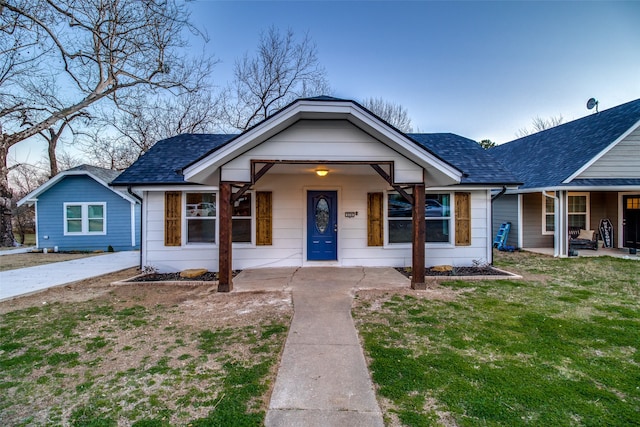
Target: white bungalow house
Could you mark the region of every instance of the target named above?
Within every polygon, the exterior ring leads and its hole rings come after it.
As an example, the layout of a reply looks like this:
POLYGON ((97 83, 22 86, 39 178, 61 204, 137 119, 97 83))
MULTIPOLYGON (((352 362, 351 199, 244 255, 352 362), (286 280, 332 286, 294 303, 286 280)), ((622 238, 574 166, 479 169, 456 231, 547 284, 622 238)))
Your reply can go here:
MULTIPOLYGON (((143 195, 142 224, 142 264, 164 272, 200 267, 219 272, 219 291, 232 290, 232 269, 242 269, 287 266, 413 266, 414 272, 424 271, 425 266, 444 264, 467 267, 477 260, 492 262, 491 209, 491 190, 517 185, 517 180, 474 141, 452 134, 404 134, 353 101, 324 97, 297 100, 240 135, 180 135, 160 141, 111 184, 128 187, 143 195)), ((424 274, 415 273, 411 285, 416 288, 424 286, 424 274)))
POLYGON ((494 233, 502 223, 511 222, 511 231, 507 244, 523 248, 553 248, 555 256, 564 257, 576 253, 573 249, 592 250, 599 247, 628 248, 632 253, 640 246, 640 98, 513 141, 490 149, 489 153, 510 169, 523 184, 516 189, 509 189, 493 203, 494 233), (577 246, 569 234, 581 233, 586 237, 593 236, 591 245, 581 242, 577 246))

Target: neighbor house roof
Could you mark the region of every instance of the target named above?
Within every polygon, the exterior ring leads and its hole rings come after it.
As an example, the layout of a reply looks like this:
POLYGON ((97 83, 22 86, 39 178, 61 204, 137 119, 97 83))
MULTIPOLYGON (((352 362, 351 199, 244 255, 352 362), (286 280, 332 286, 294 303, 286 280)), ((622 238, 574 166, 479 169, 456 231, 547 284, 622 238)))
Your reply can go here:
POLYGON ((110 183, 121 174, 121 172, 84 164, 61 172, 40 186, 16 203, 20 206, 26 203, 30 204, 36 201, 39 196, 66 177, 71 176, 79 176, 84 175, 91 178, 109 190, 114 192, 125 199, 133 203, 139 203, 135 198, 123 192, 109 187, 110 183))
POLYGON ((638 99, 537 133, 492 148, 488 151, 524 183, 519 189, 546 188, 562 186, 587 186, 640 185, 640 179, 617 179, 613 180, 601 179, 596 180, 590 179, 568 180, 577 172, 594 158, 607 150, 636 127, 640 122, 640 99, 638 99))
POLYGON ((63 171, 66 175, 75 174, 82 174, 84 172, 91 175, 105 184, 108 184, 120 175, 121 171, 107 169, 90 165, 84 164, 79 166, 63 171))

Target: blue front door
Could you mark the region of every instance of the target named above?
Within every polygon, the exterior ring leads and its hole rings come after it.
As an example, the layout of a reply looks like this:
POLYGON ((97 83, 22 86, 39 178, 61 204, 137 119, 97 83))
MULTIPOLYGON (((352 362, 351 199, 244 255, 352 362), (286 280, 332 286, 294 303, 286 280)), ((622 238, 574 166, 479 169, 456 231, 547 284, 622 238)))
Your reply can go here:
POLYGON ((316 261, 319 260, 337 260, 337 191, 309 191, 307 199, 307 259, 316 261))

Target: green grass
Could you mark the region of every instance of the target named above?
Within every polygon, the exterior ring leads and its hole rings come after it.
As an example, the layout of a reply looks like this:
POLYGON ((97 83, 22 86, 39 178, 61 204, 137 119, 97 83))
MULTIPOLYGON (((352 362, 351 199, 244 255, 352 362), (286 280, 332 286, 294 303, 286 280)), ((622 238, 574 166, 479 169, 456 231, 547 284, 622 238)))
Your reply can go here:
POLYGON ((387 422, 394 420, 409 426, 434 426, 454 423, 461 426, 625 426, 640 425, 640 262, 608 258, 555 259, 526 254, 500 254, 496 263, 499 267, 526 275, 524 281, 506 280, 479 282, 445 282, 441 286, 456 298, 452 300, 435 300, 420 295, 386 296, 376 304, 361 304, 354 311, 380 398, 388 403, 387 422))
MULTIPOLYGON (((278 358, 286 338, 290 313, 285 310, 277 317, 263 319, 256 325, 249 326, 230 322, 228 327, 209 329, 205 318, 198 322, 181 322, 194 316, 187 308, 145 304, 143 296, 133 295, 131 303, 113 294, 102 299, 78 303, 52 303, 4 313, 0 320, 0 425, 30 425, 110 426, 123 425, 149 426, 189 425, 194 426, 258 426, 263 424, 267 395, 275 375, 278 358)), ((225 295, 206 298, 230 298, 225 295)))

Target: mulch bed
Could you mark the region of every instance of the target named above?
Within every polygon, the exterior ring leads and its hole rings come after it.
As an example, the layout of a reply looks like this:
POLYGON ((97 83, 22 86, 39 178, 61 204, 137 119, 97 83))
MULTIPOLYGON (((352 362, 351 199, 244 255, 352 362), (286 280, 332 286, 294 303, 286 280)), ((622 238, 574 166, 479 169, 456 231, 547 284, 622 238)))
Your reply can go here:
MULTIPOLYGON (((173 272, 171 273, 150 273, 143 275, 137 276, 126 281, 129 282, 157 282, 184 281, 188 282, 209 281, 218 281, 218 272, 207 272, 199 276, 188 278, 180 277, 180 272, 173 272)), ((236 277, 242 270, 232 270, 232 277, 236 277)))
MULTIPOLYGON (((439 277, 446 276, 510 276, 508 273, 501 271, 489 266, 484 266, 482 267, 454 267, 452 271, 437 271, 429 268, 425 269, 425 276, 439 277)), ((407 277, 411 277, 411 269, 399 268, 395 269, 407 277)))
POLYGON ((214 272, 208 272, 196 277, 192 278, 186 278, 180 277, 179 271, 174 273, 153 273, 141 276, 136 277, 129 280, 129 281, 134 282, 145 282, 168 281, 214 281, 218 280, 218 275, 214 272))

